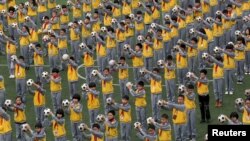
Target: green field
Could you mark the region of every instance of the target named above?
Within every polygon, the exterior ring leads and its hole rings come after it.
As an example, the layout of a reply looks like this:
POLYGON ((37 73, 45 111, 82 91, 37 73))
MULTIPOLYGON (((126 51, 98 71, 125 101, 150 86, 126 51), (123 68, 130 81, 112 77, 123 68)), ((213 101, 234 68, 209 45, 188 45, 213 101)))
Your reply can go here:
MULTIPOLYGON (((239 85, 235 84, 235 95, 226 95, 224 98, 223 108, 215 108, 214 98, 213 93, 212 84, 211 82, 210 89, 210 108, 212 119, 210 124, 218 124, 217 118, 219 114, 229 114, 237 109, 234 108, 234 100, 239 97, 245 98, 244 91, 249 83, 250 83, 249 76, 245 76, 244 85, 239 85)), ((6 56, 0 55, 0 75, 3 75, 5 79, 5 84, 7 96, 7 99, 11 99, 14 100, 16 95, 15 88, 15 79, 8 79, 9 75, 8 70, 6 64, 6 56)), ((33 128, 35 123, 35 117, 33 103, 33 97, 27 93, 26 113, 27 121, 33 128)), ((207 124, 199 124, 200 119, 200 115, 198 103, 198 97, 196 101, 197 105, 197 114, 196 118, 197 124, 196 122, 197 132, 197 141, 202 141, 207 131, 207 124)), ((67 81, 66 71, 61 72, 62 78, 62 99, 69 98, 68 84, 67 81)), ((86 100, 82 100, 81 102, 83 105, 83 122, 89 124, 89 118, 86 105, 86 100)), ((47 89, 46 96, 46 107, 52 108, 51 98, 48 83, 45 87, 46 91, 47 89)), ((147 110, 147 116, 151 116, 151 103, 149 89, 147 86, 147 103, 148 101, 147 110)), ((65 118, 66 122, 67 136, 68 140, 72 140, 70 129, 69 117, 67 114, 65 118)), ((49 141, 53 140, 52 129, 47 127, 46 132, 47 136, 47 140, 49 141)), ((34 72, 34 68, 32 66, 27 72, 27 79, 31 78, 35 78, 34 72)), ((132 125, 136 119, 135 115, 134 100, 135 99, 131 98, 130 103, 132 105, 133 121, 132 125)), ((114 94, 116 101, 120 101, 119 87, 115 86, 115 92, 114 94)), ((135 135, 133 128, 131 133, 132 141, 138 140, 135 135)), ((114 74, 114 84, 118 84, 117 74, 114 74)), ((12 122, 13 134, 13 140, 15 137, 15 131, 14 122, 12 122)), ((80 85, 85 82, 81 79, 78 86, 79 91, 80 93, 80 85)), ((163 98, 166 98, 165 88, 164 86, 163 98)), ((7 112, 11 114, 11 120, 13 121, 13 112, 7 112)), ((85 74, 83 69, 81 69, 80 72, 83 76, 85 74)), ((211 79, 211 71, 209 71, 209 79, 211 79)), ((167 113, 168 115, 172 115, 170 112, 162 111, 167 113)), ((130 68, 130 75, 133 76, 132 71, 130 68)), ((25 0, 17 0, 17 2, 23 1, 25 0)), ((45 58, 45 62, 48 62, 47 58, 45 58)), ((46 66, 45 70, 50 70, 46 66)), ((103 109, 101 109, 101 113, 103 113, 103 109)), ((134 79, 130 77, 131 81, 134 79)), ((102 96, 100 96, 101 101, 102 100, 102 96)), ((100 90, 100 86, 98 89, 100 90)), ((19 48, 18 51, 19 53, 19 48)))

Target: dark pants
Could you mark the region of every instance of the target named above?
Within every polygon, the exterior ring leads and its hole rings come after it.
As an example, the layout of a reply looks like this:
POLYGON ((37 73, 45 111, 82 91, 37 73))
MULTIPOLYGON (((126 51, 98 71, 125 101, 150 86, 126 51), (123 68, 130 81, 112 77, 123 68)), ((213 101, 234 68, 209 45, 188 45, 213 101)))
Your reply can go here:
POLYGON ((204 96, 200 96, 199 94, 198 100, 199 98, 199 103, 200 107, 201 117, 202 121, 209 120, 210 120, 211 116, 210 117, 209 104, 209 95, 204 96))

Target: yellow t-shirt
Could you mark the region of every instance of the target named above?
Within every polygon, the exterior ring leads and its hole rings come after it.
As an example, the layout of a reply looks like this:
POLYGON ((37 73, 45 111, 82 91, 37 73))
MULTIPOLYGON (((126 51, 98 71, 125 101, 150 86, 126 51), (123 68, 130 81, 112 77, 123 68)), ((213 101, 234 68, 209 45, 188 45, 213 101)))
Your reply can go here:
POLYGON ((107 55, 106 51, 106 47, 101 44, 102 43, 97 43, 96 46, 96 55, 100 57, 105 57, 107 55))
MULTIPOLYGON (((107 125, 105 127, 106 131, 105 129, 106 134, 105 132, 106 136, 106 138, 113 138, 118 137, 118 129, 116 128, 112 128, 107 125)), ((116 122, 116 121, 115 120, 115 122, 116 122)))
POLYGON ((142 53, 144 58, 148 58, 153 57, 153 48, 149 45, 145 43, 144 42, 142 53))
POLYGON ((186 95, 184 99, 184 103, 185 105, 187 110, 191 109, 195 109, 196 107, 195 100, 189 100, 187 96, 186 95))
POLYGON ((175 108, 173 108, 172 117, 174 125, 175 124, 186 124, 187 120, 186 114, 186 110, 182 111, 179 110, 175 108))
POLYGON ((11 132, 12 130, 10 118, 9 120, 6 120, 0 116, 0 133, 1 135, 7 133, 11 132))
POLYGON ((223 67, 218 66, 220 65, 214 64, 213 67, 213 79, 223 78, 224 74, 224 72, 223 67))
POLYGON ((202 82, 197 82, 197 93, 200 95, 204 95, 209 93, 209 91, 208 84, 200 83, 202 82))
POLYGON ((235 62, 234 58, 232 58, 226 54, 224 54, 223 58, 224 62, 223 60, 224 68, 225 69, 234 69, 235 67, 235 62))
POLYGON ((59 137, 64 136, 66 135, 65 124, 64 123, 62 124, 57 123, 55 120, 52 120, 52 126, 53 134, 55 137, 59 137))
POLYGON ((187 57, 185 57, 181 56, 179 52, 176 54, 176 57, 177 69, 180 69, 187 68, 187 57))
POLYGON ((153 79, 151 79, 150 82, 150 86, 151 94, 158 94, 162 93, 162 82, 161 81, 157 81, 153 79))
POLYGON ((36 90, 34 95, 33 100, 34 106, 38 107, 46 105, 45 104, 45 97, 41 92, 36 90))
POLYGON ((25 68, 24 68, 18 64, 16 64, 15 67, 15 75, 16 79, 24 79, 26 77, 26 73, 25 68))
POLYGON ((164 69, 164 78, 167 80, 175 79, 176 78, 175 69, 173 70, 171 70, 166 67, 164 69))
MULTIPOLYGON (((146 107, 147 104, 146 99, 146 95, 146 94, 142 96, 144 97, 136 97, 135 100, 135 106, 138 107, 146 107)), ((136 90, 136 93, 139 93, 139 90, 136 90)))
POLYGON ((40 55, 35 52, 34 53, 34 58, 33 56, 34 61, 34 65, 39 66, 40 66, 44 65, 43 55, 40 55))
POLYGON ((85 53, 83 57, 84 66, 86 67, 90 67, 94 65, 94 60, 92 56, 90 54, 86 53, 85 53))
POLYGON ((80 122, 82 119, 82 112, 78 113, 73 110, 76 109, 80 109, 80 105, 81 106, 79 102, 77 105, 74 105, 74 109, 70 107, 69 106, 70 114, 70 121, 73 122, 80 122))
POLYGON ((123 1, 122 10, 122 14, 124 15, 128 15, 132 13, 131 4, 126 3, 128 2, 123 1))
POLYGON ((250 124, 250 118, 249 114, 245 108, 244 106, 244 108, 242 118, 242 123, 245 124, 250 124))
POLYGON ((16 45, 11 43, 8 41, 7 40, 6 47, 6 53, 8 54, 12 54, 10 55, 16 54, 16 45))
POLYGON ((127 123, 131 122, 131 110, 130 109, 127 111, 120 109, 119 110, 119 116, 120 122, 127 123))
POLYGON ((158 129, 158 141, 171 141, 172 139, 171 130, 166 130, 158 129))
POLYGON ((48 55, 51 56, 57 56, 58 54, 58 47, 57 47, 51 43, 48 43, 48 55))
POLYGON ((77 73, 76 68, 75 69, 72 65, 68 64, 68 68, 67 73, 69 83, 70 82, 78 81, 78 77, 77 73))
POLYGON ((61 83, 62 82, 56 83, 55 82, 51 80, 50 83, 50 91, 53 92, 57 92, 61 91, 62 88, 61 83))
POLYGON ((14 115, 14 121, 17 123, 22 123, 26 122, 26 118, 25 111, 24 110, 16 109, 15 108, 14 115))
POLYGON ((114 92, 113 84, 112 80, 110 81, 106 81, 102 80, 101 82, 102 86, 102 92, 105 96, 105 94, 110 94, 114 92))
POLYGON ((87 99, 87 108, 90 110, 96 109, 100 108, 100 105, 99 98, 93 94, 89 92, 87 94, 88 101, 87 99))

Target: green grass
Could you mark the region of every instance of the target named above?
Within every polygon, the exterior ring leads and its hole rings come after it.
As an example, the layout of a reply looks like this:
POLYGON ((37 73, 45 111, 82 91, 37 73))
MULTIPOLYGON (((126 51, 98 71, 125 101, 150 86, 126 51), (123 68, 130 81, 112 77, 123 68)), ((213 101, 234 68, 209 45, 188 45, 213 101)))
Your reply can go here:
MULTIPOLYGON (((223 107, 219 109, 215 108, 214 98, 213 94, 212 83, 210 85, 210 108, 212 119, 210 124, 218 124, 217 118, 219 114, 225 114, 229 115, 231 112, 236 110, 234 107, 234 100, 239 97, 244 97, 244 91, 249 83, 250 83, 249 76, 245 76, 244 85, 235 85, 235 95, 228 95, 224 96, 224 100, 223 107)), ((14 100, 16 95, 15 88, 15 79, 9 79, 8 76, 9 76, 7 66, 2 66, 2 64, 6 64, 6 57, 1 55, 0 58, 0 75, 3 75, 5 79, 5 85, 6 89, 7 99, 11 99, 14 100)), ((33 97, 27 93, 27 98, 26 111, 27 121, 33 128, 35 123, 35 117, 33 103, 33 97)), ((197 137, 197 141, 202 141, 207 131, 207 124, 199 124, 200 119, 200 115, 198 102, 198 98, 196 98, 197 109, 196 119, 197 137)), ((68 87, 66 72, 61 72, 62 78, 62 99, 69 98, 69 94, 68 87)), ((81 102, 83 105, 83 122, 90 124, 89 123, 89 116, 87 110, 86 104, 86 100, 82 100, 81 102)), ((46 96, 46 107, 52 108, 51 98, 48 83, 45 87, 46 91, 47 89, 46 96)), ((66 120, 66 126, 67 136, 68 140, 72 140, 69 117, 67 114, 65 118, 66 120)), ((151 116, 151 102, 150 97, 149 88, 147 88, 147 116, 151 116)), ((131 98, 130 103, 132 106, 132 116, 133 121, 132 124, 134 123, 136 118, 135 115, 134 100, 135 99, 131 98)), ((54 139, 51 128, 46 128, 47 139, 49 141, 54 139)), ((115 86, 115 91, 114 95, 116 101, 120 101, 119 87, 115 86)), ((27 73, 27 78, 35 78, 34 72, 34 68, 31 68, 27 73)), ((133 128, 131 134, 133 141, 138 140, 135 135, 133 128)), ((113 75, 114 77, 114 83, 118 84, 117 72, 113 75)), ((14 122, 12 122, 13 134, 13 140, 15 137, 15 131, 14 122)), ((131 68, 129 72, 130 75, 130 80, 133 81, 132 75, 133 76, 131 68)), ((78 89, 80 92, 80 85, 85 81, 81 80, 79 82, 78 89)), ((167 113, 168 115, 172 115, 172 113, 168 111, 162 111, 162 113, 167 113)), ((7 112, 11 114, 11 120, 13 121, 13 112, 7 112)), ((164 88, 163 97, 166 98, 165 87, 164 88)), ((79 71, 81 74, 85 74, 83 69, 79 71)), ((209 70, 209 77, 211 80, 211 73, 209 70)), ((48 63, 47 57, 45 60, 46 64, 48 63)), ((17 2, 23 1, 25 0, 17 0, 17 2)), ((45 68, 45 70, 49 71, 49 68, 45 68)), ((100 113, 104 113, 102 108, 100 113)), ((100 96, 100 100, 102 101, 102 96, 100 96)), ((100 90, 100 85, 98 89, 100 90)))

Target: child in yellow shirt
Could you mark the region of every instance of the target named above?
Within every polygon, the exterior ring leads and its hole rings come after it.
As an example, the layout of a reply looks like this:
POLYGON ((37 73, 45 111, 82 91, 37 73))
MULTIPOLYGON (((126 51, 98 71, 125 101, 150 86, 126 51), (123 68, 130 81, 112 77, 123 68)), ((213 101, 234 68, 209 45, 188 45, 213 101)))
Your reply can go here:
POLYGON ((32 0, 33 1, 29 1, 29 5, 24 7, 27 8, 27 14, 32 20, 33 21, 36 23, 37 19, 37 11, 38 5, 36 1, 32 0))
POLYGON ((45 15, 46 17, 47 9, 47 3, 46 5, 47 1, 41 0, 37 0, 37 5, 38 5, 37 9, 38 15, 39 20, 37 21, 40 21, 42 24, 42 20, 45 15))
POLYGON ((126 62, 126 58, 122 56, 121 56, 119 60, 119 62, 115 67, 116 70, 118 70, 118 75, 120 87, 120 90, 121 96, 128 95, 128 88, 127 90, 126 85, 128 81, 129 76, 128 67, 129 67, 127 63, 126 62))
POLYGON ((84 138, 89 139, 92 141, 104 141, 104 133, 99 129, 101 128, 99 124, 98 123, 94 123, 92 126, 92 129, 91 129, 87 127, 85 129, 90 132, 90 134, 86 134, 84 131, 83 134, 84 138))
POLYGON ((68 32, 67 27, 67 25, 69 21, 69 12, 66 5, 62 5, 62 7, 61 11, 58 12, 60 19, 60 28, 63 29, 67 30, 68 32))
POLYGON ((12 133, 11 120, 10 115, 7 113, 5 108, 0 108, 0 119, 2 122, 0 123, 0 127, 1 139, 7 140, 10 141, 12 140, 12 133))
POLYGON ((50 38, 50 40, 47 44, 48 52, 49 60, 50 70, 52 70, 53 68, 57 68, 59 67, 58 63, 59 65, 58 55, 59 57, 58 41, 56 39, 55 35, 51 35, 50 38))
POLYGON ((177 70, 177 76, 178 84, 185 84, 186 80, 185 78, 186 74, 188 71, 188 58, 186 50, 186 45, 184 44, 179 45, 181 46, 177 46, 176 58, 177 70))
POLYGON ((67 60, 66 59, 67 69, 67 75, 69 86, 69 90, 70 98, 77 93, 78 79, 79 79, 78 77, 77 70, 78 64, 76 62, 74 57, 73 56, 69 56, 71 57, 67 60))
POLYGON ((85 70, 86 82, 91 82, 91 73, 93 69, 94 64, 94 60, 93 56, 94 54, 92 48, 91 44, 90 46, 89 44, 87 47, 86 45, 86 49, 85 47, 82 54, 83 61, 84 67, 85 65, 85 70))
POLYGON ((117 141, 118 139, 118 121, 116 121, 115 116, 115 112, 114 110, 110 110, 107 114, 107 119, 104 124, 105 124, 105 137, 106 141, 117 141))
POLYGON ((171 127, 171 124, 169 122, 169 118, 167 114, 162 114, 161 117, 160 123, 153 120, 152 123, 158 130, 158 141, 170 141, 172 140, 171 129, 172 131, 171 127))
POLYGON ((35 71, 36 79, 37 81, 41 81, 42 76, 40 75, 42 75, 44 62, 43 57, 43 51, 41 46, 39 43, 37 44, 33 46, 32 45, 32 50, 34 50, 33 58, 34 58, 35 71))
POLYGON ((20 3, 17 11, 18 17, 18 22, 20 27, 22 27, 25 21, 25 17, 27 16, 27 11, 25 7, 24 8, 24 3, 20 3))
POLYGON ((149 35, 146 35, 145 40, 143 44, 142 54, 143 54, 144 61, 144 65, 147 70, 152 70, 153 66, 153 54, 154 56, 153 49, 153 43, 151 35, 147 34, 149 35))
POLYGON ((245 54, 245 47, 246 49, 245 39, 242 37, 238 37, 235 46, 234 44, 235 52, 235 59, 237 68, 236 69, 237 84, 243 84, 244 74, 244 69, 245 57, 246 59, 245 54))
MULTIPOLYGON (((59 57, 60 58, 62 58, 63 55, 68 53, 68 40, 66 32, 66 29, 62 28, 61 28, 59 32, 59 34, 54 33, 54 34, 58 40, 59 57)), ((66 67, 66 62, 62 61, 60 61, 60 69, 62 70, 66 69, 67 65, 66 67)))
POLYGON ((1 74, 0 77, 0 95, 1 101, 0 99, 0 104, 3 105, 5 101, 6 92, 5 89, 4 78, 1 74))

